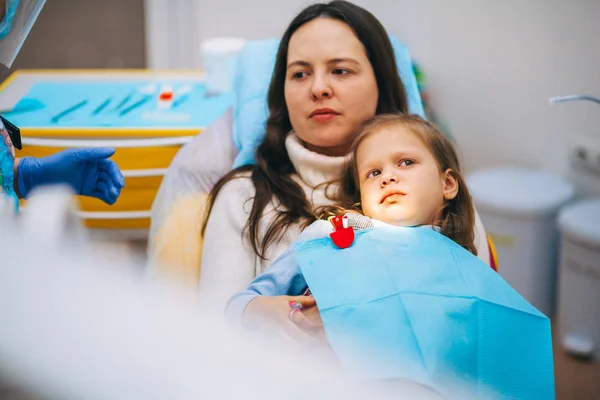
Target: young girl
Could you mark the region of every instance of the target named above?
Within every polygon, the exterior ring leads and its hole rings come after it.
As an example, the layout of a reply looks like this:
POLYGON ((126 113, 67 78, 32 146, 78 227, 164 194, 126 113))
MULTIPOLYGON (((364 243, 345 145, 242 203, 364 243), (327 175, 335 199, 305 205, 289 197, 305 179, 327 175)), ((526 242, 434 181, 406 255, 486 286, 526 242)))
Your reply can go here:
MULTIPOLYGON (((384 226, 420 226, 440 232, 476 255, 474 240, 474 210, 469 192, 461 174, 458 158, 450 141, 432 125, 418 116, 405 114, 393 115, 377 115, 366 122, 351 149, 348 163, 343 175, 336 206, 321 209, 320 216, 345 213, 351 226, 356 230, 384 226)), ((259 296, 289 295, 297 296, 307 292, 307 285, 294 256, 293 246, 290 246, 271 266, 265 273, 255 279, 247 289, 232 297, 227 306, 227 314, 240 322, 253 312, 253 301, 259 296)), ((297 237, 297 242, 327 236, 332 232, 332 226, 326 221, 319 219, 297 237)), ((311 327, 304 315, 295 315, 299 307, 292 307, 289 314, 291 320, 306 327, 311 327)))
POLYGON ((385 380, 409 379, 433 389, 449 398, 554 398, 552 340, 550 320, 532 306, 476 256, 473 234, 475 212, 453 146, 437 129, 419 117, 408 115, 379 115, 367 122, 353 145, 348 166, 342 178, 334 223, 335 234, 327 221, 317 221, 300 234, 295 243, 244 291, 233 297, 228 304, 227 313, 247 325, 262 324, 264 317, 254 305, 277 295, 296 295, 280 313, 288 313, 287 333, 299 331, 323 340, 324 348, 347 373, 360 379, 385 380), (339 225, 340 213, 344 213, 354 230, 368 229, 353 236, 354 231, 339 225), (352 233, 344 246, 336 238, 343 232, 352 233), (308 291, 307 281, 314 296, 300 296, 308 291), (325 339, 323 324, 328 329, 325 339), (323 323, 316 321, 322 314, 323 323))

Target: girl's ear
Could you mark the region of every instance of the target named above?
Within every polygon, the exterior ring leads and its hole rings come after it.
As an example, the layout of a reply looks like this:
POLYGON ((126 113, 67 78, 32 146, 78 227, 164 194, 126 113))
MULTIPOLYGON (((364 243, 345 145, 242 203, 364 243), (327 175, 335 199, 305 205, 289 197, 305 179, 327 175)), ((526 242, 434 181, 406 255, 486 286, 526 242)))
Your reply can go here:
POLYGON ((459 184, 457 179, 454 173, 451 169, 447 169, 443 174, 443 181, 442 183, 444 199, 448 201, 452 200, 457 196, 459 188, 459 184))

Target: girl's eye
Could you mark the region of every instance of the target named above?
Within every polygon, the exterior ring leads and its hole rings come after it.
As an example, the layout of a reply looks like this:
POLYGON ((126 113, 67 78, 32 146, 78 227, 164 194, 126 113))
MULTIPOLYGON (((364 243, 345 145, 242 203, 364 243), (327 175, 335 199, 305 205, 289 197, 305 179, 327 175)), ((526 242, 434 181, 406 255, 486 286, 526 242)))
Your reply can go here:
POLYGON ((399 166, 403 167, 407 167, 413 165, 414 163, 414 161, 412 160, 402 160, 401 162, 400 160, 399 166))
POLYGON ((367 174, 367 179, 369 179, 377 176, 381 174, 381 171, 379 170, 373 170, 367 174))

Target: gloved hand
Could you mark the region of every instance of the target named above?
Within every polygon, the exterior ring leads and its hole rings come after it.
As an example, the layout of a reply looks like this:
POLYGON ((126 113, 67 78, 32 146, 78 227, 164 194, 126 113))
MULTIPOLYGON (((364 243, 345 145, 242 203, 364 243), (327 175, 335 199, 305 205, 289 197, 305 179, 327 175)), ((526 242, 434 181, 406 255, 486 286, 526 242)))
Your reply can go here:
POLYGON ((23 198, 27 198, 31 190, 36 187, 49 184, 69 184, 77 194, 97 198, 111 205, 115 203, 124 184, 124 179, 117 164, 108 158, 115 154, 115 149, 109 148, 85 148, 83 149, 69 149, 44 158, 25 157, 20 160, 17 172, 18 189, 23 198))

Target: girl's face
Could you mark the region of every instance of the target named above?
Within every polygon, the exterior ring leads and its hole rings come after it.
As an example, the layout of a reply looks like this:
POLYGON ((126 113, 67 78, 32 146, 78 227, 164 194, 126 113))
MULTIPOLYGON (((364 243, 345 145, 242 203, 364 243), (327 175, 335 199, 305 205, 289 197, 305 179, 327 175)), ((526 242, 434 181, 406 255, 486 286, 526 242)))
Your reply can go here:
POLYGON ((364 47, 349 26, 342 22, 328 18, 317 18, 299 28, 292 36, 289 43, 287 58, 287 69, 285 81, 285 99, 292 127, 297 135, 309 149, 322 154, 333 156, 345 155, 357 131, 363 122, 375 114, 377 107, 379 93, 373 70, 364 47))
POLYGON ((437 219, 445 203, 455 197, 458 191, 458 183, 451 170, 441 172, 432 153, 422 141, 411 131, 403 126, 397 125, 374 132, 362 140, 356 151, 356 160, 363 213, 372 218, 397 226, 414 226, 437 223, 437 219))

